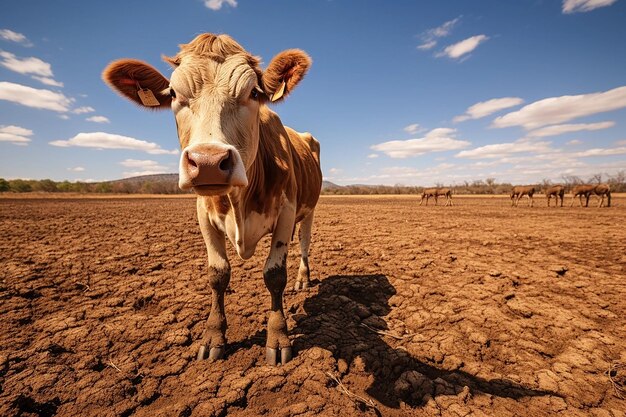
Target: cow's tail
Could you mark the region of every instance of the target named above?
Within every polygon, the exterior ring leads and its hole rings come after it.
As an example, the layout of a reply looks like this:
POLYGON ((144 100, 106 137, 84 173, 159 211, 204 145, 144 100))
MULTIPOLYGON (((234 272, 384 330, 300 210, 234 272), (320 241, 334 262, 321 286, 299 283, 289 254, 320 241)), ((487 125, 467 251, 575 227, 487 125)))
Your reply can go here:
POLYGON ((607 206, 608 207, 612 206, 611 205, 611 194, 610 189, 607 194, 608 199, 607 206))

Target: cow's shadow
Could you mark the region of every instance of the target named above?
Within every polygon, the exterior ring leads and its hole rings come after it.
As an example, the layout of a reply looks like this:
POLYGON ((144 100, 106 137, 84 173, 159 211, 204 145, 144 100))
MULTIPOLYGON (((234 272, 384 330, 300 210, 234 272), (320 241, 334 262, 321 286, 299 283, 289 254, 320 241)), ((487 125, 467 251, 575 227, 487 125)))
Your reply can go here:
POLYGON ((421 362, 402 349, 395 349, 386 342, 380 330, 385 331, 387 326, 382 318, 392 311, 388 300, 397 292, 385 275, 353 275, 349 276, 331 276, 319 282, 319 292, 306 299, 303 306, 305 313, 296 318, 297 324, 292 333, 296 352, 315 347, 320 347, 331 351, 338 362, 341 358, 350 366, 359 365, 365 373, 372 375, 374 379, 366 393, 388 407, 399 407, 401 401, 413 406, 419 406, 430 396, 460 394, 466 385, 474 396, 481 393, 516 399, 523 397, 549 395, 559 395, 555 393, 531 389, 503 379, 486 380, 459 370, 449 371, 421 362))

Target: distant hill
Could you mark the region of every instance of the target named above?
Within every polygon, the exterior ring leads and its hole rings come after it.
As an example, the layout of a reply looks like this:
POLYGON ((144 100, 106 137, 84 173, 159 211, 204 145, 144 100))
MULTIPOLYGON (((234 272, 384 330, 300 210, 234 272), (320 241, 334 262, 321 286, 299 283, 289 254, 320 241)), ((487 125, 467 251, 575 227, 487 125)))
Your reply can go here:
POLYGON ((112 184, 116 184, 125 183, 134 184, 148 182, 158 182, 167 183, 178 184, 178 179, 179 175, 176 173, 170 173, 166 174, 159 174, 145 175, 115 180, 107 181, 112 184))
POLYGON ((344 188, 344 187, 333 183, 329 181, 324 180, 322 183, 322 191, 332 190, 336 190, 344 188))

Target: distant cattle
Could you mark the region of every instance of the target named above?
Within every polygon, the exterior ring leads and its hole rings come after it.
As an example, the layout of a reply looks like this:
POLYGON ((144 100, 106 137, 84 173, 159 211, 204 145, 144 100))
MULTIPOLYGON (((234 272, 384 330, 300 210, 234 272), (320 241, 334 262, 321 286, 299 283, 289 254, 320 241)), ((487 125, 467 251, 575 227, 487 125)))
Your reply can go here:
POLYGON ((271 60, 265 71, 260 67, 259 58, 252 55, 227 35, 202 34, 183 46, 175 56, 163 58, 174 68, 169 80, 150 65, 138 60, 124 59, 111 63, 103 73, 104 80, 121 95, 146 108, 171 108, 175 116, 180 144, 179 188, 197 193, 197 216, 208 254, 208 285, 212 291, 211 308, 202 342, 197 354, 198 359, 218 359, 224 357, 226 341, 225 293, 231 277, 231 269, 226 250, 226 237, 242 259, 250 258, 262 236, 272 234, 271 245, 263 272, 264 282, 271 295, 271 308, 267 322, 266 358, 270 365, 291 360, 292 354, 283 307, 283 294, 287 281, 287 251, 296 226, 299 222, 301 258, 295 289, 308 287, 309 275, 308 255, 314 212, 320 193, 322 181, 319 156, 320 144, 308 133, 299 133, 283 125, 279 117, 266 104, 283 100, 301 80, 310 66, 311 60, 303 51, 294 49, 281 52, 271 60))
POLYGON ((431 196, 435 199, 435 205, 437 205, 439 196, 446 196, 446 202, 445 206, 452 206, 451 195, 451 188, 430 188, 428 189, 424 189, 422 193, 419 206, 421 205, 425 197, 426 199, 426 205, 428 205, 428 201, 431 196))
POLYGON ((573 207, 576 197, 579 197, 580 208, 583 206, 582 200, 585 196, 585 207, 588 207, 589 199, 590 195, 594 192, 596 186, 588 184, 576 185, 572 190, 573 199, 569 207, 573 207))
POLYGON ((565 192, 565 186, 561 185, 554 185, 547 188, 545 192, 547 199, 547 204, 550 208, 550 200, 553 195, 556 201, 555 202, 555 207, 558 207, 559 200, 560 198, 560 206, 563 207, 564 198, 565 192))
POLYGON ((510 196, 511 200, 511 205, 517 207, 518 205, 519 199, 525 195, 529 197, 529 206, 532 207, 534 203, 533 196, 535 192, 535 186, 513 186, 510 196))
POLYGON ((611 195, 610 186, 607 184, 599 184, 594 187, 593 193, 600 198, 600 201, 598 207, 602 207, 604 202, 604 198, 606 195, 607 199, 607 207, 610 207, 611 203, 611 195))

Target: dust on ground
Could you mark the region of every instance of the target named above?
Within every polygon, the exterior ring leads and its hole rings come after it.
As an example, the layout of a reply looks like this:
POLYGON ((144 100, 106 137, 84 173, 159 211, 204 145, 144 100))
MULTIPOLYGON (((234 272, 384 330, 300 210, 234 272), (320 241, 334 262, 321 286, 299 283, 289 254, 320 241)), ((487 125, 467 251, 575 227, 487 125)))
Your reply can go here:
MULTIPOLYGON (((285 292, 285 308, 296 357, 280 368, 264 365, 265 326, 270 300, 261 275, 270 240, 264 239, 253 259, 243 262, 230 250, 232 277, 226 300, 228 350, 225 361, 194 361, 210 306, 205 249, 195 218, 194 199, 0 199, 0 415, 5 416, 314 416, 427 416, 503 415, 624 416, 626 344, 626 199, 614 198, 612 208, 546 208, 544 200, 536 199, 536 208, 511 208, 507 199, 463 198, 452 207, 417 206, 418 196, 397 197, 322 197, 318 207, 310 253, 313 287, 307 292, 285 292)), ((298 265, 298 245, 294 243, 288 261, 289 283, 293 285, 298 265)))

